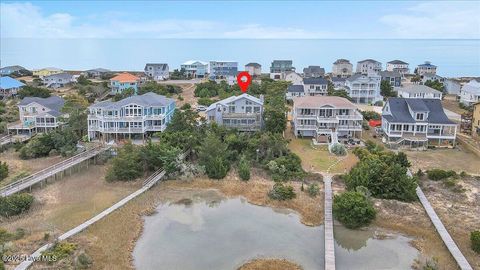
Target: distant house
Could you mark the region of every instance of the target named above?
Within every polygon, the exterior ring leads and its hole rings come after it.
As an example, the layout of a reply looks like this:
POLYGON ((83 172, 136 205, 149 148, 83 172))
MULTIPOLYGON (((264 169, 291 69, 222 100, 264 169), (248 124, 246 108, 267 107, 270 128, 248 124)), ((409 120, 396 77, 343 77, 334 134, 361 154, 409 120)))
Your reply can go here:
POLYGON ((360 61, 357 63, 356 72, 362 74, 367 75, 371 73, 375 73, 381 71, 382 69, 382 63, 372 59, 367 59, 360 61))
POLYGON ((473 104, 472 124, 472 136, 476 137, 476 138, 480 137, 480 102, 476 102, 478 103, 473 104))
POLYGON ((420 75, 420 76, 426 74, 431 74, 435 75, 436 74, 437 66, 431 64, 431 62, 427 61, 423 64, 418 65, 415 71, 415 74, 420 75))
POLYGON ((344 90, 346 85, 346 80, 345 78, 337 77, 333 77, 332 76, 331 81, 333 84, 335 90, 344 90))
POLYGON ((234 96, 221 100, 210 105, 206 111, 207 117, 207 121, 210 123, 216 122, 215 123, 231 128, 235 128, 241 131, 253 131, 260 130, 263 125, 263 103, 264 105, 263 97, 257 98, 248 94, 243 94, 238 96, 234 96))
POLYGON ((20 123, 18 124, 9 125, 8 128, 10 134, 22 134, 30 136, 38 132, 48 132, 59 127, 62 123, 59 119, 62 115, 61 109, 62 109, 65 102, 62 97, 52 96, 47 98, 31 97, 26 97, 18 104, 20 123))
POLYGON ((254 63, 252 62, 245 65, 245 71, 246 71, 252 76, 260 76, 261 74, 261 65, 258 63, 254 63))
POLYGON ((33 76, 40 77, 38 78, 43 78, 43 77, 55 74, 63 73, 64 71, 61 69, 52 67, 48 67, 46 68, 33 70, 32 72, 33 76))
POLYGON ((168 64, 164 63, 147 63, 144 69, 146 76, 150 79, 157 81, 167 80, 169 77, 169 68, 168 64))
POLYGON ((97 69, 92 69, 85 71, 85 73, 88 77, 93 78, 100 78, 106 75, 111 74, 112 74, 112 71, 107 69, 101 68, 95 68, 97 69))
POLYGON ((437 81, 443 83, 445 80, 446 79, 438 75, 429 73, 425 73, 422 75, 420 75, 421 81, 423 84, 428 81, 437 81))
POLYGON ((189 60, 181 65, 181 69, 185 70, 185 75, 190 78, 203 78, 205 77, 208 70, 208 63, 196 60, 189 60))
POLYGON ((299 84, 297 85, 289 85, 287 89, 286 98, 287 100, 291 100, 295 97, 301 97, 305 96, 304 86, 303 84, 299 84))
POLYGON ((124 90, 132 88, 136 94, 137 93, 140 80, 140 78, 129 73, 124 72, 110 79, 111 93, 113 95, 122 93, 124 90))
POLYGON ((8 97, 15 96, 17 95, 18 90, 19 90, 26 85, 19 81, 8 76, 4 76, 0 77, 0 98, 4 99, 8 97))
POLYGON ((379 75, 370 73, 369 76, 361 74, 356 74, 346 79, 345 86, 347 93, 351 97, 353 102, 357 103, 368 104, 373 104, 378 101, 382 101, 382 97, 380 94, 380 90, 381 78, 379 75))
POLYGON ((332 77, 346 78, 352 76, 353 70, 353 66, 348 59, 338 59, 333 63, 332 72, 332 77))
POLYGON ((381 76, 381 80, 383 81, 387 81, 389 82, 391 86, 397 87, 401 86, 402 75, 399 73, 395 71, 381 71, 377 73, 381 76))
POLYGON ((449 119, 444 112, 442 105, 441 100, 437 99, 393 98, 389 98, 384 107, 382 113, 382 128, 385 140, 392 147, 404 146, 409 147, 427 147, 428 145, 443 146, 450 146, 455 144, 457 124, 449 119))
POLYGON ((407 85, 409 86, 399 87, 395 87, 394 90, 398 93, 398 97, 407 98, 433 99, 437 99, 441 100, 442 98, 442 92, 439 91, 427 86, 423 85, 407 85))
POLYGON ((303 79, 301 75, 293 71, 288 71, 281 73, 280 79, 283 80, 290 82, 293 84, 302 84, 303 79))
POLYGON ((394 61, 387 62, 386 68, 386 72, 387 71, 397 72, 403 76, 406 74, 409 74, 409 64, 400 60, 392 60, 394 61))
POLYGON ((331 96, 306 96, 304 97, 295 97, 293 100, 292 119, 294 135, 304 137, 313 137, 316 143, 337 143, 341 139, 347 139, 353 137, 361 138, 362 126, 363 117, 355 105, 346 99, 341 97, 331 96))
POLYGON ((0 70, 0 75, 3 76, 7 76, 20 71, 25 70, 25 68, 21 66, 17 65, 13 65, 15 66, 10 66, 2 67, 0 70))
POLYGON ((459 81, 455 79, 445 79, 443 83, 444 83, 445 91, 449 94, 454 95, 458 95, 460 94, 461 86, 460 81, 459 81))
POLYGON ((469 106, 474 104, 480 102, 480 78, 475 78, 477 79, 473 79, 469 82, 462 86, 460 93, 460 102, 464 104, 465 105, 469 106))
POLYGON ((47 87, 52 88, 56 88, 63 87, 69 84, 74 82, 74 76, 68 73, 64 72, 63 73, 59 73, 48 75, 42 77, 43 84, 47 87))
POLYGON ((281 79, 282 75, 282 73, 285 73, 289 71, 295 71, 295 69, 293 66, 293 61, 291 60, 275 60, 271 63, 270 70, 270 78, 276 80, 277 80, 281 79))
POLYGON ((305 95, 308 96, 327 95, 328 81, 325 79, 320 77, 318 78, 304 78, 303 81, 305 95))
POLYGON ((164 96, 150 92, 145 94, 132 96, 128 97, 116 102, 108 101, 104 101, 91 105, 88 109, 88 139, 93 140, 98 139, 106 141, 130 138, 146 138, 154 133, 164 131, 170 122, 175 110, 175 100, 164 96))
POLYGON ((325 69, 320 67, 321 66, 308 66, 308 67, 303 69, 303 73, 305 78, 314 78, 323 77, 325 74, 325 69))
POLYGON ((209 78, 212 80, 227 80, 227 82, 234 82, 235 79, 238 73, 238 62, 230 61, 210 61, 209 67, 210 71, 209 78))

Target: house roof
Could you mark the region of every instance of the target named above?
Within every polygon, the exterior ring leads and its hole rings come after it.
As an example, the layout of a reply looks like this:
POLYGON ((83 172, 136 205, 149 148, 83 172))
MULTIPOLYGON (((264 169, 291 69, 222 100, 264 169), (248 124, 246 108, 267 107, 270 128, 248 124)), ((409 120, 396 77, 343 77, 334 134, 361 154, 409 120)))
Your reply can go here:
POLYGON ((381 77, 385 77, 396 78, 401 77, 403 76, 399 73, 395 71, 379 71, 378 73, 381 77))
POLYGON ((25 85, 21 82, 8 76, 2 76, 4 77, 0 77, 0 89, 8 89, 21 87, 25 85))
POLYGON ((358 61, 358 63, 368 62, 381 63, 373 59, 366 59, 364 60, 358 61))
POLYGON ((391 115, 382 115, 386 120, 390 122, 401 123, 414 123, 416 122, 411 115, 409 111, 409 107, 413 111, 428 112, 428 117, 427 119, 428 123, 439 124, 455 124, 446 115, 444 111, 440 99, 422 99, 400 98, 389 98, 387 103, 390 109, 391 115))
POLYGON ((58 73, 49 75, 44 77, 44 79, 49 78, 55 78, 60 79, 71 80, 73 76, 73 75, 70 74, 66 72, 61 72, 63 73, 58 73))
POLYGON ((436 66, 431 64, 431 63, 427 61, 423 64, 418 65, 418 67, 436 67, 436 66))
POLYGON ((59 72, 63 71, 62 69, 53 67, 45 67, 47 68, 35 69, 34 71, 46 70, 49 71, 59 72))
POLYGON ((346 78, 334 77, 333 77, 330 79, 334 82, 345 82, 346 80, 346 78))
POLYGON ((346 63, 350 64, 350 61, 346 59, 338 59, 332 64, 348 64, 346 63))
POLYGON ((146 107, 151 106, 166 106, 170 104, 175 102, 175 100, 152 92, 149 92, 142 95, 136 95, 128 97, 116 102, 110 101, 104 101, 93 104, 88 108, 118 109, 129 104, 135 104, 146 107))
POLYGON ((432 88, 425 85, 417 85, 414 84, 405 86, 401 87, 395 87, 394 90, 398 92, 399 91, 401 91, 411 93, 424 93, 441 94, 441 92, 437 90, 432 88))
POLYGON ((162 70, 168 70, 168 64, 166 63, 147 63, 145 67, 146 69, 149 65, 150 66, 161 69, 162 70))
POLYGON ((394 60, 387 62, 390 64, 402 64, 407 65, 409 64, 405 62, 400 60, 394 60))
POLYGON ((140 80, 137 76, 131 74, 126 72, 124 72, 110 79, 111 81, 128 82, 136 82, 140 80))
POLYGON ((65 102, 63 98, 56 96, 52 96, 47 98, 33 97, 26 97, 20 101, 19 106, 25 106, 32 103, 37 103, 53 111, 54 112, 49 112, 49 114, 56 116, 60 115, 61 110, 65 102))
POLYGON ((304 85, 289 85, 287 89, 287 92, 292 93, 303 93, 304 91, 304 85))
POLYGON ((293 97, 294 107, 309 108, 317 108, 325 106, 331 106, 336 108, 351 109, 357 109, 357 107, 351 102, 345 98, 334 96, 307 96, 303 97, 293 97))
POLYGON ((21 70, 24 70, 25 68, 21 66, 17 65, 12 65, 14 66, 6 66, 1 68, 0 70, 9 70, 13 72, 21 70))
POLYGON ((304 78, 303 81, 304 84, 328 84, 328 81, 325 79, 320 77, 318 78, 304 78))
POLYGON ((207 62, 205 62, 197 60, 190 60, 185 62, 181 65, 191 65, 196 64, 198 63, 203 65, 207 65, 207 62))
POLYGON ((85 71, 88 72, 92 72, 107 73, 112 71, 107 69, 101 68, 94 68, 96 69, 92 69, 85 71))
POLYGON ((260 64, 255 62, 252 62, 247 64, 244 66, 249 66, 256 67, 257 68, 262 66, 260 64))
POLYGON ((303 69, 304 74, 305 73, 318 73, 323 74, 325 73, 325 69, 320 67, 321 66, 309 66, 303 69))
POLYGON ((263 101, 260 99, 248 94, 244 93, 244 94, 237 96, 232 96, 222 100, 216 102, 210 105, 207 109, 207 111, 209 111, 216 108, 217 104, 220 104, 226 106, 228 103, 233 102, 237 100, 239 100, 243 98, 246 98, 252 101, 261 105, 263 105, 263 101))

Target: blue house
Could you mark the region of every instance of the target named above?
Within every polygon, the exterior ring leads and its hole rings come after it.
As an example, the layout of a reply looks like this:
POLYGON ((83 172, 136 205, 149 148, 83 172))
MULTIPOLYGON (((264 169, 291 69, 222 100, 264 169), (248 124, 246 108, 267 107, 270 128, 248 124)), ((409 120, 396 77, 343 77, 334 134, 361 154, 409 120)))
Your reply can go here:
POLYGON ((129 73, 124 72, 110 79, 111 93, 113 95, 122 93, 125 90, 129 89, 133 89, 135 93, 135 95, 138 91, 138 85, 140 81, 140 78, 129 73))
POLYGON ((17 95, 18 90, 22 87, 26 85, 17 80, 7 76, 2 76, 4 77, 0 77, 0 97, 3 99, 7 97, 13 96, 17 95))

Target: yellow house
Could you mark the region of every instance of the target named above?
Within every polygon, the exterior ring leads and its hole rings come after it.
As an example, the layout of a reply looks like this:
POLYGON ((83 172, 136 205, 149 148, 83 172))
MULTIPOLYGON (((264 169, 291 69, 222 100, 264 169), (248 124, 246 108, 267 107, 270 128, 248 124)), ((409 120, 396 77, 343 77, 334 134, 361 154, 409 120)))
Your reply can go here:
POLYGON ((53 75, 51 74, 56 74, 64 72, 62 69, 55 68, 51 67, 48 67, 46 68, 34 70, 32 72, 34 77, 35 76, 40 77, 40 78, 46 76, 53 75))
POLYGON ((477 103, 473 105, 473 109, 472 126, 472 135, 477 138, 480 137, 480 102, 477 102, 477 103))

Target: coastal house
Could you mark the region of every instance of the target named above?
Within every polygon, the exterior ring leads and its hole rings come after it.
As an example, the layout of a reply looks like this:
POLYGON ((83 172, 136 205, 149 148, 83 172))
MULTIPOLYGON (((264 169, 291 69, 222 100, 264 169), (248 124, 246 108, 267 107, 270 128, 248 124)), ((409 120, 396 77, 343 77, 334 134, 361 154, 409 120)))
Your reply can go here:
POLYGON ((147 63, 145 66, 144 71, 146 76, 150 79, 157 81, 167 80, 169 77, 169 68, 168 64, 164 63, 147 63))
POLYGON ((46 87, 51 88, 56 88, 63 87, 74 82, 75 82, 74 77, 74 76, 68 73, 64 72, 60 73, 59 73, 43 76, 42 79, 43 83, 46 87))
POLYGON ((437 66, 431 64, 431 62, 427 61, 423 64, 418 65, 416 69, 415 70, 415 74, 422 76, 422 75, 427 74, 436 74, 437 66))
POLYGON ((402 75, 399 72, 395 71, 381 71, 377 73, 381 76, 381 80, 384 81, 388 81, 392 87, 397 87, 401 86, 402 75))
POLYGON ((113 95, 122 93, 124 90, 129 89, 133 89, 135 93, 137 93, 140 80, 140 78, 129 73, 124 72, 124 73, 119 74, 114 77, 110 79, 111 94, 113 95))
POLYGON ((395 87, 394 89, 397 93, 399 97, 406 98, 433 99, 437 99, 441 100, 442 98, 442 92, 439 91, 427 86, 423 85, 407 85, 409 86, 399 87, 395 87))
POLYGON ((467 83, 462 86, 460 93, 460 102, 468 106, 472 105, 478 102, 480 102, 480 78, 476 78, 471 80, 467 83))
POLYGON ((156 132, 164 131, 171 119, 175 110, 175 100, 164 96, 150 92, 142 95, 137 95, 128 97, 116 102, 108 101, 104 101, 91 105, 88 109, 88 140, 98 140, 109 141, 111 140, 144 138, 149 136, 156 132))
POLYGON ((445 88, 445 90, 448 94, 453 95, 460 95, 461 85, 460 81, 452 78, 448 78, 450 79, 445 79, 443 83, 445 88))
POLYGON ((422 75, 420 75, 422 85, 423 84, 424 84, 428 81, 437 81, 443 83, 445 80, 446 79, 438 75, 429 73, 425 73, 422 75))
POLYGON ((331 81, 333 85, 335 90, 344 90, 346 85, 346 78, 337 77, 333 77, 329 80, 331 81))
POLYGON ((209 68, 209 78, 212 80, 227 80, 227 81, 230 85, 234 82, 236 77, 238 73, 238 62, 230 61, 210 61, 209 68))
POLYGON ((479 138, 480 136, 480 102, 476 102, 478 103, 473 104, 472 123, 472 136, 476 138, 479 138))
POLYGON ((299 84, 297 85, 289 85, 287 89, 286 98, 287 100, 291 100, 295 97, 301 97, 305 96, 304 86, 303 84, 299 84))
POLYGON ((246 93, 238 96, 234 96, 215 102, 208 107, 206 113, 208 123, 215 123, 231 128, 235 128, 241 131, 256 131, 261 129, 263 125, 263 106, 264 102, 263 97, 257 98, 246 93))
POLYGON ((282 79, 282 73, 285 73, 289 71, 295 71, 295 69, 293 66, 293 61, 291 60, 275 60, 271 63, 270 70, 270 78, 276 80, 282 79))
POLYGON ((303 78, 302 76, 294 71, 285 71, 287 72, 282 72, 280 75, 280 79, 283 80, 290 82, 293 84, 302 84, 303 78))
POLYGON ((348 59, 338 59, 333 63, 332 72, 332 77, 346 78, 352 76, 353 70, 353 66, 348 59))
POLYGON ((6 76, 11 75, 15 73, 17 73, 23 70, 27 70, 23 67, 18 65, 13 65, 15 66, 8 66, 0 68, 0 76, 6 76))
POLYGON ((303 74, 305 78, 314 78, 323 77, 325 74, 325 69, 320 67, 321 66, 309 66, 303 69, 303 74))
POLYGON ((247 71, 252 77, 256 76, 260 76, 261 74, 261 64, 252 62, 245 65, 245 71, 247 71))
POLYGON ((389 98, 386 103, 382 111, 382 128, 385 142, 392 147, 421 147, 425 148, 429 145, 442 146, 454 146, 456 137, 457 125, 448 118, 445 113, 440 99, 397 98, 389 98))
POLYGON ((33 76, 35 76, 41 78, 45 76, 47 76, 55 74, 61 73, 65 72, 61 69, 52 67, 48 67, 46 68, 33 70, 32 72, 33 76))
POLYGON ((345 88, 348 94, 352 99, 356 103, 369 104, 373 104, 377 102, 382 100, 382 96, 380 94, 380 90, 381 78, 379 75, 370 73, 370 75, 358 74, 353 75, 345 80, 345 88))
POLYGON ((208 71, 208 63, 197 60, 190 60, 185 62, 181 65, 181 69, 185 70, 185 75, 189 78, 204 78, 206 75, 208 71))
POLYGON ((345 140, 351 138, 361 138, 363 116, 354 104, 345 98, 334 96, 307 96, 303 97, 293 97, 292 122, 295 137, 312 137, 315 143, 336 143, 340 140, 345 140))
POLYGON ((39 132, 48 132, 61 126, 61 122, 59 118, 63 115, 61 111, 65 102, 63 98, 56 96, 52 96, 47 98, 33 97, 26 97, 18 103, 20 123, 16 123, 8 126, 8 130, 10 134, 20 134, 30 136, 39 132))
POLYGON ((305 95, 308 96, 327 95, 328 81, 321 77, 317 77, 319 78, 304 78, 303 81, 305 95))
POLYGON ((25 85, 21 82, 8 76, 4 76, 0 77, 0 99, 4 99, 8 97, 16 96, 17 92, 25 85))
POLYGON ((101 78, 107 75, 112 74, 112 71, 107 69, 101 68, 98 68, 94 69, 87 70, 83 73, 88 77, 93 78, 101 78))
POLYGON ((409 74, 409 64, 403 61, 399 60, 395 60, 387 62, 386 69, 386 71, 397 72, 401 74, 403 77, 405 74, 409 74))
POLYGON ((357 62, 356 71, 356 72, 361 74, 368 75, 368 74, 378 72, 382 70, 382 63, 372 59, 367 59, 357 62))

